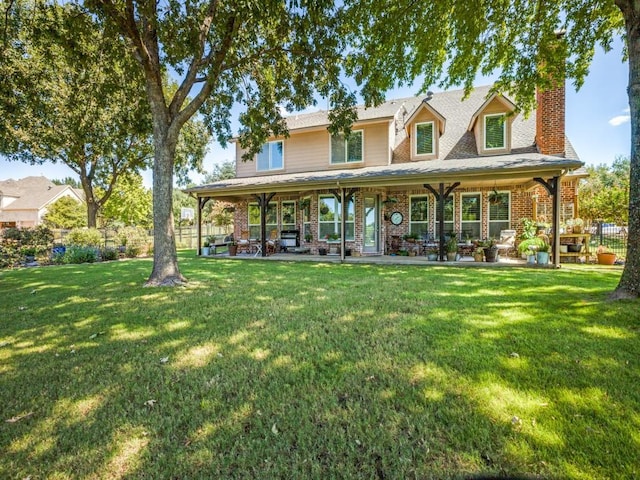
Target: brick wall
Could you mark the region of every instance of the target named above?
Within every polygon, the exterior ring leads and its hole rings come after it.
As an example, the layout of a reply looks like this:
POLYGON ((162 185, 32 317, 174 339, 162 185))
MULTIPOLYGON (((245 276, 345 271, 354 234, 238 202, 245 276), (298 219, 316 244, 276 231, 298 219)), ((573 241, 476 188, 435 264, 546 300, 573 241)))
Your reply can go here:
MULTIPOLYGON (((388 197, 394 197, 399 201, 387 207, 382 205, 380 214, 381 218, 380 232, 381 236, 380 252, 385 252, 393 235, 401 238, 410 231, 410 197, 414 195, 429 196, 429 233, 435 236, 435 213, 436 205, 435 198, 425 189, 417 186, 409 189, 361 188, 355 194, 355 240, 346 242, 347 248, 351 248, 354 253, 363 253, 364 226, 363 201, 365 194, 379 194, 382 201, 388 197), (389 215, 393 211, 400 211, 404 217, 402 224, 397 226, 384 219, 385 214, 389 215)), ((513 185, 509 186, 499 186, 498 191, 511 191, 510 227, 516 230, 519 236, 522 231, 521 218, 534 218, 534 203, 539 211, 545 205, 551 213, 553 200, 542 186, 537 186, 533 189, 525 190, 520 186, 513 185)), ((482 193, 482 235, 485 239, 488 235, 489 195, 494 188, 490 186, 478 187, 469 186, 464 188, 459 188, 454 191, 455 202, 454 229, 461 232, 460 211, 460 199, 462 192, 482 193)), ((318 240, 318 195, 331 193, 325 189, 306 196, 311 196, 311 231, 313 235, 313 241, 309 243, 304 242, 302 209, 297 208, 297 227, 301 232, 301 245, 311 247, 312 253, 317 253, 319 247, 326 247, 326 242, 318 240)), ((236 238, 240 237, 241 230, 247 229, 248 204, 255 201, 252 197, 236 203, 234 221, 236 238)), ((577 187, 577 179, 563 181, 561 203, 565 204, 572 203, 576 205, 577 187)), ((300 198, 295 195, 275 196, 272 201, 296 200, 300 198)), ((415 246, 400 240, 400 248, 410 248, 415 246)))

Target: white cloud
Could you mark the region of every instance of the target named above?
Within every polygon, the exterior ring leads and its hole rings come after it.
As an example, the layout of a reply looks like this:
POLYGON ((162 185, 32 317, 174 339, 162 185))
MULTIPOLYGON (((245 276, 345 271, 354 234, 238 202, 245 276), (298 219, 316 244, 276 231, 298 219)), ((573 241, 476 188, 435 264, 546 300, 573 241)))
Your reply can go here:
POLYGON ((612 118, 608 121, 609 124, 615 127, 619 126, 630 121, 630 115, 619 115, 612 118))

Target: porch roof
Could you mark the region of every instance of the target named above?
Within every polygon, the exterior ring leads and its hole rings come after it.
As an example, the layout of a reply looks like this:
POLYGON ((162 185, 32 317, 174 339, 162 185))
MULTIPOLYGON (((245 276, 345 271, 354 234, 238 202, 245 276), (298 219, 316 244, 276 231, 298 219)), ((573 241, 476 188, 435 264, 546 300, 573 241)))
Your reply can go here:
POLYGON ((543 155, 538 153, 526 153, 495 156, 456 159, 432 160, 359 168, 309 172, 230 179, 183 190, 198 197, 225 198, 231 200, 239 196, 265 192, 281 193, 324 189, 338 186, 347 188, 358 187, 393 187, 419 185, 426 183, 448 183, 452 182, 471 183, 475 185, 503 185, 530 181, 535 177, 561 176, 579 169, 585 164, 577 159, 543 155))

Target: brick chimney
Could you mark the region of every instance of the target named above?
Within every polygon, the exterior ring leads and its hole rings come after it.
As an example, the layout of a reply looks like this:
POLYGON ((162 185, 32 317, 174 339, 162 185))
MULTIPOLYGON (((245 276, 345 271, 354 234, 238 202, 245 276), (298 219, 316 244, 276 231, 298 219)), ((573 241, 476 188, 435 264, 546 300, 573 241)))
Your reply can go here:
POLYGON ((565 152, 565 84, 564 80, 555 85, 552 89, 544 91, 537 90, 536 137, 536 141, 539 152, 546 155, 555 155, 564 156, 565 152))
MULTIPOLYGON (((547 90, 538 89, 536 94, 537 102, 536 129, 536 142, 539 152, 546 155, 552 155, 565 156, 565 84, 564 71, 561 73, 556 72, 556 75, 550 75, 552 80, 550 85, 547 90), (560 80, 553 79, 561 76, 560 80)), ((561 31, 554 32, 555 40, 551 44, 551 51, 555 50, 559 48, 564 49, 564 45, 563 38, 565 33, 562 29, 561 31)))

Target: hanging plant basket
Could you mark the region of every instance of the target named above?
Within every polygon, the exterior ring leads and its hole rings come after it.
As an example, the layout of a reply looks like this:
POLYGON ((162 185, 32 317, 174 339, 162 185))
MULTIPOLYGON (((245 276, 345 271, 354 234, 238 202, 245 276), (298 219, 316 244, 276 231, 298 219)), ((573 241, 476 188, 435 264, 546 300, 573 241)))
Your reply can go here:
POLYGON ((493 205, 500 205, 502 202, 502 198, 501 194, 497 192, 498 191, 494 189, 489 195, 488 198, 490 204, 493 205))
POLYGON ((309 207, 311 202, 310 198, 306 198, 299 200, 298 205, 300 209, 305 209, 309 207))
POLYGON ((384 207, 389 207, 397 203, 398 203, 398 199, 394 197, 387 197, 382 203, 386 206, 384 207))
POLYGON ((328 206, 324 205, 323 204, 320 208, 320 213, 323 215, 325 215, 329 213, 329 209, 328 206))

